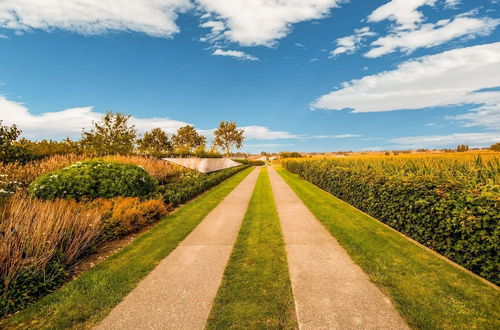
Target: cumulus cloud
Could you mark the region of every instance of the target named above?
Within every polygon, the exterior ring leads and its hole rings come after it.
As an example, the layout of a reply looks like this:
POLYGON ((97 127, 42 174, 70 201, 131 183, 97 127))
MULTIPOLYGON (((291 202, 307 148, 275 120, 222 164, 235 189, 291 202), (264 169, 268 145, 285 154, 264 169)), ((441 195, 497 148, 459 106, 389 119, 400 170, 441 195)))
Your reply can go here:
POLYGON ((285 1, 267 0, 197 0, 200 9, 209 14, 204 16, 210 24, 204 26, 212 29, 206 40, 214 41, 223 39, 246 46, 254 46, 259 45, 272 46, 277 39, 285 37, 289 32, 292 24, 304 21, 326 17, 331 9, 338 6, 341 0, 289 0, 285 1))
POLYGON ((212 55, 221 56, 225 56, 232 57, 236 58, 240 60, 257 61, 259 60, 258 57, 251 55, 241 51, 232 50, 228 50, 216 49, 212 54, 212 55))
POLYGON ((500 42, 456 49, 408 61, 401 64, 394 70, 364 77, 358 80, 353 80, 343 83, 340 88, 320 97, 312 104, 312 108, 335 110, 350 109, 354 112, 376 112, 458 105, 464 104, 481 105, 481 107, 468 115, 456 119, 469 120, 477 124, 485 123, 489 120, 494 120, 498 116, 500 100, 500 91, 496 89, 486 89, 500 85, 500 42))
POLYGON ((432 6, 435 4, 436 0, 392 0, 387 3, 379 7, 368 16, 368 22, 378 22, 386 20, 391 20, 397 23, 397 29, 412 29, 418 23, 424 20, 423 14, 419 11, 417 9, 425 5, 432 6))
MULTIPOLYGON (((440 45, 455 39, 464 38, 468 39, 491 34, 500 23, 500 19, 478 16, 478 10, 462 13, 453 17, 439 20, 434 22, 426 22, 427 18, 420 9, 425 6, 435 7, 438 3, 446 8, 456 8, 461 2, 457 0, 391 0, 373 11, 367 18, 367 23, 374 23, 389 21, 393 23, 387 27, 387 31, 370 43, 371 49, 364 54, 365 57, 373 58, 399 51, 410 53, 420 48, 428 48, 440 45)), ((355 31, 353 35, 337 39, 337 48, 332 51, 332 55, 347 54, 353 53, 359 49, 367 38, 374 36, 373 32, 362 34, 364 28, 368 32, 369 26, 355 31)))
POLYGON ((353 53, 358 49, 365 38, 376 35, 374 32, 370 31, 370 27, 364 27, 359 29, 356 29, 354 34, 352 35, 336 39, 336 43, 337 47, 331 53, 332 56, 336 56, 342 54, 349 54, 353 53))
MULTIPOLYGON (((9 100, 5 97, 0 95, 0 117, 3 121, 3 125, 9 125, 16 124, 23 132, 23 136, 34 139, 55 139, 67 137, 73 138, 77 138, 81 135, 82 129, 89 129, 93 121, 97 121, 102 117, 103 113, 95 112, 92 106, 72 108, 59 111, 42 113, 38 115, 32 114, 26 106, 20 103, 9 100)), ((175 133, 178 128, 190 124, 186 122, 159 117, 149 118, 144 118, 130 117, 130 123, 135 126, 140 135, 154 128, 159 127, 171 134, 175 133)), ((263 126, 244 126, 245 136, 248 140, 264 140, 297 139, 303 136, 283 131, 275 131, 263 126)), ((214 129, 198 130, 210 140, 212 138, 214 129)))
MULTIPOLYGON (((30 113, 29 109, 22 104, 9 100, 3 96, 0 96, 0 117, 4 124, 10 125, 15 124, 23 131, 23 136, 30 138, 46 138, 50 139, 66 137, 76 138, 80 136, 83 128, 87 129, 91 127, 93 121, 99 120, 104 114, 94 111, 92 106, 84 107, 78 107, 52 112, 48 112, 37 115, 30 113)), ((179 127, 189 124, 184 122, 165 118, 140 118, 132 117, 129 122, 137 127, 139 135, 155 127, 160 127, 169 133, 174 133, 179 127)))
POLYGON ((458 16, 451 20, 442 20, 435 23, 422 24, 417 29, 400 31, 400 30, 383 37, 379 38, 371 43, 372 49, 365 54, 366 57, 374 58, 400 50, 409 53, 419 48, 427 48, 439 45, 454 39, 466 36, 467 38, 471 38, 490 34, 500 23, 500 19, 494 19, 486 17, 481 18, 471 17, 472 13, 467 13, 458 16))
POLYGON ((180 30, 175 22, 178 12, 183 12, 192 7, 190 0, 143 0, 125 1, 109 0, 105 1, 99 0, 82 0, 70 1, 48 0, 41 1, 37 0, 2 0, 0 4, 0 27, 20 31, 24 31, 32 29, 41 29, 45 30, 62 29, 84 34, 97 34, 109 31, 131 31, 142 32, 152 36, 168 37, 180 30))
POLYGON ((393 148, 402 148, 406 149, 415 148, 422 148, 443 147, 451 145, 466 144, 472 147, 484 147, 500 141, 500 132, 481 132, 479 133, 460 133, 445 135, 415 136, 401 137, 390 140, 390 142, 398 144, 393 148))

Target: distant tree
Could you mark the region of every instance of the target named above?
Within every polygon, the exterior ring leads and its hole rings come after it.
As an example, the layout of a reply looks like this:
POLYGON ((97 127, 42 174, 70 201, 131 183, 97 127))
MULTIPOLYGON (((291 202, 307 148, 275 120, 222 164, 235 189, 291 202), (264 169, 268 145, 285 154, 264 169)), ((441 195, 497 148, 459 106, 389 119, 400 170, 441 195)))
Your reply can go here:
POLYGON ((281 158, 299 158, 303 156, 298 152, 288 152, 284 151, 286 152, 280 152, 280 154, 279 154, 281 158))
POLYGON ((465 152, 469 150, 469 146, 467 145, 458 145, 456 151, 459 152, 465 152))
POLYGON ((494 151, 500 151, 500 142, 498 143, 496 143, 490 146, 490 149, 494 151))
POLYGON ((4 164, 11 162, 19 162, 23 163, 27 162, 36 158, 30 151, 23 147, 15 144, 17 139, 21 135, 21 130, 15 125, 10 126, 6 126, 2 125, 3 121, 0 119, 0 162, 4 164))
POLYGON ((198 133, 194 127, 195 126, 185 125, 187 126, 180 127, 177 131, 172 137, 172 141, 175 149, 182 151, 180 152, 185 152, 190 153, 194 149, 201 147, 205 147, 206 143, 206 138, 198 133))
POLYGON ((137 141, 138 145, 139 152, 150 155, 160 156, 169 153, 173 151, 172 144, 169 140, 167 133, 160 128, 155 128, 150 131, 145 133, 143 137, 137 141))
POLYGON ((88 131, 83 130, 81 142, 85 149, 94 154, 100 155, 115 154, 128 154, 133 152, 136 136, 136 131, 135 126, 129 124, 128 122, 131 116, 120 113, 107 112, 101 119, 102 120, 93 123, 93 127, 88 131))
POLYGON ((32 141, 25 138, 22 138, 14 143, 16 144, 14 145, 22 147, 28 150, 35 155, 42 157, 58 154, 66 154, 73 153, 77 154, 82 153, 81 142, 72 140, 69 138, 59 141, 52 140, 48 140, 44 139, 40 141, 32 141))
POLYGON ((244 140, 244 129, 238 129, 235 122, 229 122, 221 121, 218 128, 214 132, 214 140, 213 144, 218 147, 222 148, 226 154, 227 157, 229 157, 233 146, 237 148, 237 149, 241 148, 244 140))
POLYGON ((260 156, 267 156, 267 153, 264 151, 263 150, 260 154, 262 155, 260 156))

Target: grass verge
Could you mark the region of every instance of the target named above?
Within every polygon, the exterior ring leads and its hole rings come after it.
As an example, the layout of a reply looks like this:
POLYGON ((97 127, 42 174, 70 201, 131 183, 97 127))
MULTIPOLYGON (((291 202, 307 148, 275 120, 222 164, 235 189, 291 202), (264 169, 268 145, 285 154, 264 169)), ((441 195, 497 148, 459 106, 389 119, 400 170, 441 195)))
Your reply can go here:
POLYGON ((297 328, 293 297, 279 218, 276 210, 267 170, 263 168, 260 174, 233 251, 226 270, 207 324, 207 329, 292 329, 297 328))
POLYGON ((351 206, 299 177, 281 168, 276 169, 318 219, 346 250, 354 261, 368 274, 370 278, 385 294, 389 296, 401 314, 412 327, 423 329, 500 329, 500 323, 498 316, 500 312, 500 293, 498 289, 490 286, 417 245, 351 206))
POLYGON ((251 167, 235 175, 191 202, 182 206, 174 213, 166 217, 148 231, 136 238, 133 242, 92 269, 67 284, 57 291, 47 296, 27 309, 0 323, 0 328, 26 328, 49 329, 84 328, 89 327, 106 316, 112 308, 126 296, 136 285, 143 278, 187 236, 205 217, 212 210, 252 171, 251 167))

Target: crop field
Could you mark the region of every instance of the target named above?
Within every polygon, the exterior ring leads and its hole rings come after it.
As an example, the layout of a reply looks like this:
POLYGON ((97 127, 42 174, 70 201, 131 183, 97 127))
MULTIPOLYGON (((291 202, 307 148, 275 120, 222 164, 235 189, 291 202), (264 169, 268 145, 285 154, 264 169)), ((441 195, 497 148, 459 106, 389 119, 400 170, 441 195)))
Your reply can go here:
POLYGON ((299 175, 306 180, 352 205, 492 282, 499 285, 499 258, 500 236, 499 232, 500 214, 500 159, 496 153, 474 153, 456 154, 431 154, 387 156, 360 156, 337 158, 290 159, 283 161, 283 166, 291 172, 299 175))

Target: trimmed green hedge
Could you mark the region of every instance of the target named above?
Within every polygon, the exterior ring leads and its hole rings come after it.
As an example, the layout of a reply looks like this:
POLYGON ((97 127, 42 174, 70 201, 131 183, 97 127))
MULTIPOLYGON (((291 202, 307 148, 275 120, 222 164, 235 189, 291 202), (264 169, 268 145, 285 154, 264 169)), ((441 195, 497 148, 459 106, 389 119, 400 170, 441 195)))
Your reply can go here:
POLYGON ((247 165, 243 165, 231 168, 208 174, 202 174, 189 178, 185 178, 181 181, 164 185, 159 188, 159 191, 163 196, 165 203, 170 203, 174 205, 178 205, 184 203, 200 194, 201 193, 218 184, 244 169, 250 167, 247 165))
POLYGON ((73 198, 77 200, 88 199, 93 199, 101 197, 106 198, 111 198, 119 196, 130 197, 142 197, 147 195, 156 191, 157 187, 157 182, 142 168, 136 165, 110 162, 106 162, 99 160, 93 160, 91 161, 79 162, 61 170, 45 174, 36 179, 29 187, 29 191, 37 198, 50 200, 56 198, 73 198))
POLYGON ((257 160, 239 159, 233 159, 234 161, 239 163, 248 165, 253 166, 264 166, 265 164, 265 162, 261 160, 257 160))
POLYGON ((299 175, 306 180, 323 189, 452 260, 496 284, 500 284, 499 260, 500 242, 500 215, 498 201, 493 183, 489 186, 479 185, 474 188, 460 180, 454 180, 436 175, 421 175, 407 176, 393 175, 367 168, 343 166, 330 160, 314 160, 302 161, 290 160, 283 163, 284 167, 291 172, 299 175))

